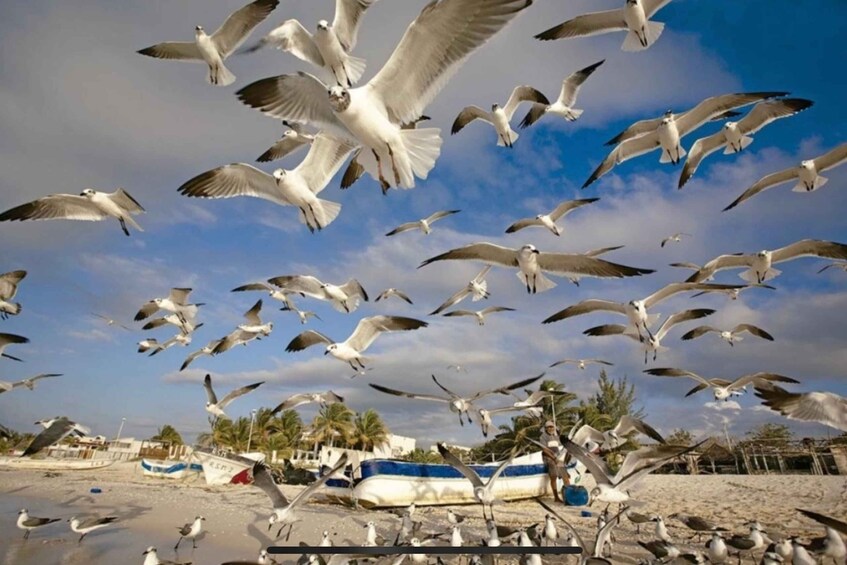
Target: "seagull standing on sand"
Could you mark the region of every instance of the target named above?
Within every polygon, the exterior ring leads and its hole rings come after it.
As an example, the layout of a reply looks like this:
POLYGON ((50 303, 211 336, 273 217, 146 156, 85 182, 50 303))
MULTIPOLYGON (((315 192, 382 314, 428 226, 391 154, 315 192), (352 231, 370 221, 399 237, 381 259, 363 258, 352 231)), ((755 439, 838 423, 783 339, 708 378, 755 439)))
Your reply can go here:
POLYGON ((280 276, 269 279, 268 282, 279 287, 287 293, 298 293, 315 299, 329 301, 336 310, 347 313, 353 312, 359 305, 359 298, 365 301, 369 300, 367 293, 361 284, 355 279, 351 279, 342 285, 337 285, 323 282, 315 277, 306 275, 293 275, 291 276, 280 276))
POLYGON ((298 208, 300 221, 313 233, 326 227, 337 217, 341 210, 341 204, 318 198, 318 194, 324 189, 353 149, 353 145, 344 140, 321 132, 316 137, 306 157, 296 168, 289 170, 280 168, 269 174, 245 163, 233 163, 200 174, 179 187, 178 192, 188 197, 211 198, 230 198, 238 196, 248 196, 270 201, 283 206, 290 205, 298 208))
POLYGON ((193 522, 184 524, 181 528, 177 528, 180 534, 180 537, 173 550, 177 550, 182 539, 187 538, 192 540, 193 549, 196 549, 196 539, 200 534, 202 530, 202 522, 206 520, 203 516, 197 515, 193 522))
POLYGON ((442 443, 438 443, 437 446, 439 452, 446 462, 453 467, 469 480, 473 486, 473 491, 474 497, 482 506, 484 520, 490 519, 486 513, 486 505, 489 507, 492 521, 494 519, 493 512, 493 505, 501 502, 494 494, 494 486, 497 480, 503 473, 508 466, 512 464, 514 457, 510 458, 500 464, 488 480, 485 483, 475 471, 465 464, 442 443))
POLYGON ((25 457, 33 455, 50 446, 60 441, 72 433, 78 432, 82 435, 86 435, 91 432, 88 428, 70 420, 66 417, 62 416, 42 423, 46 428, 36 436, 22 454, 21 457, 25 457))
POLYGON ((701 517, 678 513, 674 513, 669 516, 669 518, 677 519, 692 531, 696 532, 699 540, 702 533, 707 532, 713 533, 715 532, 726 531, 726 528, 721 527, 711 521, 701 517))
POLYGON ((68 520, 70 527, 73 532, 81 534, 78 543, 80 543, 87 534, 98 529, 101 529, 118 520, 116 516, 98 517, 90 518, 85 520, 81 520, 74 516, 68 520))
POLYGON ((13 382, 0 381, 0 394, 7 392, 15 388, 25 387, 31 390, 35 390, 35 383, 39 380, 46 378, 57 377, 62 376, 62 374, 39 374, 19 381, 13 382))
POLYGON ((383 333, 388 332, 416 330, 428 326, 428 323, 412 318, 396 316, 374 316, 361 319, 352 334, 343 342, 334 342, 329 337, 314 330, 308 330, 295 337, 288 345, 285 350, 289 352, 301 351, 320 342, 326 344, 326 349, 324 355, 329 354, 343 362, 349 363, 354 370, 360 368, 364 369, 367 359, 361 354, 383 333))
POLYGON ((192 565, 192 562, 178 562, 170 560, 163 560, 159 559, 156 547, 150 546, 142 553, 145 557, 143 565, 192 565))
POLYGON ((521 128, 529 127, 545 115, 550 114, 559 116, 571 122, 575 121, 583 114, 583 110, 574 108, 580 88, 585 81, 605 60, 598 62, 571 74, 563 81, 559 97, 551 105, 534 104, 521 122, 521 128))
POLYGON ((121 188, 112 193, 100 192, 87 188, 78 195, 64 194, 50 195, 16 207, 0 214, 0 221, 50 220, 57 219, 88 221, 99 221, 109 217, 118 218, 122 231, 129 237, 128 224, 139 231, 144 231, 131 216, 145 212, 144 208, 127 192, 121 188))
POLYGON ((557 205, 555 209, 547 214, 539 214, 532 218, 526 218, 519 220, 511 225, 506 229, 506 233, 514 233, 522 229, 533 226, 546 228, 557 236, 561 236, 562 230, 555 222, 574 210, 583 206, 597 201, 600 198, 589 198, 576 200, 564 201, 557 205))
POLYGON ((742 376, 732 381, 717 378, 707 379, 692 372, 674 368, 654 368, 643 371, 648 374, 663 377, 685 377, 693 379, 699 383, 685 395, 687 397, 707 388, 711 388, 716 401, 727 401, 730 397, 740 395, 746 392, 746 385, 751 385, 767 384, 775 382, 780 382, 797 384, 800 382, 792 378, 777 374, 762 372, 753 373, 742 376))
POLYGON ((792 420, 817 422, 839 430, 847 432, 847 398, 828 392, 791 393, 777 386, 755 383, 755 390, 756 396, 762 399, 764 405, 792 420))
POLYGON ((20 303, 15 303, 9 302, 16 296, 19 284, 27 275, 27 271, 23 270, 17 270, 0 275, 0 319, 6 319, 10 316, 18 315, 22 308, 20 303))
POLYGON ((246 50, 251 52, 268 45, 290 53, 296 57, 321 69, 334 78, 338 85, 349 87, 358 82, 366 67, 366 60, 350 55, 356 44, 360 24, 365 12, 377 0, 336 0, 336 9, 333 23, 320 19, 314 36, 297 19, 289 19, 262 38, 258 44, 246 50))
POLYGON ((425 218, 413 222, 403 223, 384 235, 391 236, 408 231, 416 229, 420 229, 420 231, 427 235, 431 232, 431 224, 438 220, 457 213, 461 210, 444 210, 442 211, 438 211, 425 218))
POLYGON ((510 122, 519 105, 523 102, 529 102, 537 104, 550 105, 549 101, 541 92, 530 86, 518 86, 512 92, 505 106, 501 107, 496 103, 492 105, 490 113, 476 106, 465 107, 456 118, 451 129, 451 134, 455 134, 462 130, 466 125, 478 119, 492 125, 497 133, 497 145, 512 148, 519 136, 511 127, 510 122))
POLYGON ((504 247, 490 243, 483 242, 468 245, 445 252, 422 262, 420 268, 436 261, 449 260, 476 260, 495 265, 518 268, 517 276, 525 285, 528 293, 533 294, 546 291, 556 286, 556 284, 542 273, 549 272, 562 276, 575 275, 603 278, 618 278, 648 274, 655 271, 626 266, 578 254, 568 254, 540 252, 534 245, 528 244, 516 249, 504 247))
POLYGON ((253 469, 254 485, 262 490, 270 499, 274 509, 268 520, 268 532, 275 524, 279 524, 280 528, 276 535, 278 539, 283 529, 288 525, 287 541, 290 536, 293 525, 297 520, 296 515, 297 509, 305 503, 311 495, 315 493, 325 482, 346 466, 348 457, 345 452, 328 472, 301 491, 290 501, 278 488, 266 466, 262 463, 256 463, 253 469))
POLYGON ((204 381, 204 386, 207 396, 207 402, 205 408, 206 411, 213 415, 215 419, 220 418, 229 419, 224 410, 233 400, 257 388, 265 382, 263 381, 251 384, 231 391, 219 401, 212 387, 211 374, 206 374, 204 381))
POLYGON ((31 531, 38 528, 62 520, 59 518, 47 518, 31 517, 28 513, 28 509, 22 509, 18 512, 18 516, 16 524, 17 527, 25 531, 23 539, 28 539, 31 531))
POLYGON ((364 86, 351 89, 340 86, 329 87, 312 75, 302 73, 266 78, 253 83, 236 93, 242 102, 276 118, 311 124, 319 128, 330 128, 358 141, 364 147, 357 160, 385 189, 391 186, 414 188, 416 178, 426 178, 440 153, 442 141, 438 128, 402 129, 401 125, 416 120, 472 52, 500 30, 521 11, 531 5, 532 0, 441 0, 427 5, 407 30, 393 53, 381 70, 364 86))
POLYGON ((664 30, 664 23, 650 21, 651 17, 671 0, 625 0, 624 8, 584 14, 549 29, 535 36, 536 39, 549 40, 596 35, 616 31, 627 31, 627 36, 621 48, 625 51, 638 51, 646 49, 656 41, 664 30))
POLYGON ((837 167, 847 161, 847 143, 845 143, 814 159, 802 161, 798 167, 794 167, 778 172, 767 175, 756 182, 734 201, 723 210, 726 211, 733 208, 742 202, 765 190, 786 182, 797 179, 797 183, 793 189, 794 192, 809 192, 819 189, 827 183, 828 179, 818 173, 837 167))
POLYGON ((847 546, 840 534, 847 535, 847 522, 842 521, 829 516, 798 508, 797 510, 805 516, 823 525, 826 529, 826 536, 824 540, 823 556, 831 558, 837 564, 843 565, 847 559, 847 546))
POLYGON ((232 84, 236 78, 223 63, 247 38, 254 28, 267 18, 278 4, 280 0, 256 0, 231 14, 220 27, 212 35, 208 35, 200 25, 195 26, 195 40, 191 42, 164 42, 139 50, 139 54, 162 59, 201 63, 205 62, 208 66, 207 82, 212 85, 225 86, 232 84))
POLYGON ((476 318, 479 326, 485 325, 485 317, 491 313, 500 312, 515 311, 515 309, 506 307, 495 306, 491 306, 478 311, 461 310, 456 310, 442 314, 443 316, 448 317, 471 316, 476 318))
POLYGON ((770 341, 774 341, 773 336, 764 330, 751 324, 739 324, 729 330, 723 330, 710 326, 700 326, 693 329, 688 332, 681 337, 682 340, 692 340, 707 334, 708 333, 716 333, 732 347, 737 342, 743 340, 743 336, 739 334, 746 332, 754 336, 770 341))
POLYGON ((490 294, 487 289, 487 282, 485 278, 492 267, 486 265, 467 285, 455 293, 437 308, 428 315, 436 315, 442 312, 448 308, 460 302, 470 295, 473 302, 488 298, 490 294))

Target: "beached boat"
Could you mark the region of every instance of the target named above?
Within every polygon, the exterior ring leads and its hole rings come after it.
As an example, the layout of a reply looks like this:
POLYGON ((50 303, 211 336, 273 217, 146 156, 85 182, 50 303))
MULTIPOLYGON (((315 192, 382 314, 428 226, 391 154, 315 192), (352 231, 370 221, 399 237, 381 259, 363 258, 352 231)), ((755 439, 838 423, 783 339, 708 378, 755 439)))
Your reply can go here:
MULTIPOLYGON (((468 480, 449 464, 424 464, 388 459, 369 459, 361 462, 355 472, 343 478, 332 478, 327 483, 326 495, 348 501, 355 500, 365 508, 404 506, 413 502, 417 505, 441 505, 474 503, 473 487, 468 480)), ((549 489, 549 481, 545 465, 539 452, 518 457, 505 470, 494 486, 494 495, 505 501, 525 499, 546 495, 549 489)), ((470 465, 485 480, 493 475, 499 464, 470 465)))
POLYGON ((248 484, 252 482, 252 468, 256 462, 264 460, 264 454, 258 453, 247 453, 237 454, 215 451, 207 449, 194 449, 193 456, 200 461, 207 485, 238 484, 248 484))
POLYGON ((4 457, 0 459, 0 467, 6 468, 17 469, 47 470, 54 471, 79 470, 90 470, 104 468, 114 463, 114 460, 70 459, 57 459, 53 458, 35 459, 15 457, 4 457))
POLYGON ((203 467, 201 464, 182 461, 172 460, 142 459, 141 466, 144 476, 172 479, 182 479, 188 476, 197 475, 203 471, 203 467))

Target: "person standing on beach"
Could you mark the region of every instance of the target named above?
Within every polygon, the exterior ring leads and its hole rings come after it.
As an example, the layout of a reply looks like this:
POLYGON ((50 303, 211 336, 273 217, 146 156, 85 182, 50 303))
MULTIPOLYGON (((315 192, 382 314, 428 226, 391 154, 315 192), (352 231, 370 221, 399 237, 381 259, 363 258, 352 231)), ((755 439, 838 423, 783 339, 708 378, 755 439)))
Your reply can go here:
MULTIPOLYGON (((541 444, 549 448, 552 453, 558 453, 562 447, 560 440, 558 431, 554 423, 548 420, 545 424, 539 440, 541 444)), ((542 455, 547 467, 547 471, 550 482, 550 486, 556 501, 563 502, 559 494, 557 487, 557 480, 561 474, 559 470, 556 459, 552 457, 546 451, 542 451, 542 455)), ((568 483, 566 472, 563 478, 566 484, 568 483)))

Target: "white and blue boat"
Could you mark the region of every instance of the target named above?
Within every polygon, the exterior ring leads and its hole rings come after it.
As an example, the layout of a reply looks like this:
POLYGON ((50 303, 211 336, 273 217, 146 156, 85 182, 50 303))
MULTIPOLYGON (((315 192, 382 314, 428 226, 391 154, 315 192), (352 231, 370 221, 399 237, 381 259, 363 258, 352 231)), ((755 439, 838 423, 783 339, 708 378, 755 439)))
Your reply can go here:
POLYGON ((160 478, 177 479, 181 479, 193 474, 198 474, 203 471, 202 465, 183 461, 171 460, 141 459, 141 465, 144 476, 150 476, 160 478))

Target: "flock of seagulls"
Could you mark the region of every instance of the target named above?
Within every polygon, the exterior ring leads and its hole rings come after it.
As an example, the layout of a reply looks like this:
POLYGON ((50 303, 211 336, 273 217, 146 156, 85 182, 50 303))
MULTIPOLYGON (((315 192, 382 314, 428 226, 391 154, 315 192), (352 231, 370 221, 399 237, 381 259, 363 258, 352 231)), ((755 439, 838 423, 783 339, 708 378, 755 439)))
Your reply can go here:
MULTIPOLYGON (((311 31, 291 18, 248 47, 242 48, 253 31, 275 11, 280 0, 255 0, 231 14, 211 36, 198 24, 193 41, 160 43, 137 52, 158 59, 206 63, 209 84, 228 87, 237 79, 224 63, 232 56, 272 46, 312 65, 317 76, 304 71, 257 80, 237 90, 238 101, 285 124, 287 131, 256 161, 269 162, 308 149, 298 166, 269 173, 247 163, 229 163, 198 174, 177 188, 179 194, 192 198, 223 199, 246 196, 296 208, 300 222, 313 234, 326 230, 341 213, 341 204, 319 197, 346 163, 340 186, 346 189, 367 173, 383 191, 410 189, 430 174, 440 156, 443 140, 439 128, 421 126, 428 106, 471 55, 534 3, 530 0, 434 0, 411 23, 384 66, 364 83, 365 59, 353 55, 364 16, 378 0, 337 0, 333 22, 321 19, 311 31)), ((486 526, 489 547, 509 538, 521 546, 559 543, 558 520, 584 552, 580 563, 610 563, 615 530, 624 515, 638 525, 655 521, 658 541, 641 544, 663 563, 684 555, 674 546, 663 518, 639 515, 628 508, 642 503, 630 493, 640 480, 669 461, 701 446, 671 447, 651 425, 626 415, 607 432, 577 424, 556 453, 547 445, 537 445, 555 461, 573 458, 596 479, 590 500, 620 505, 617 515, 603 513, 593 545, 586 543, 571 525, 547 505, 544 524, 507 533, 494 522, 494 484, 518 454, 512 452, 486 481, 441 442, 438 453, 471 483, 486 526), (643 434, 658 443, 629 452, 614 474, 598 456, 621 447, 632 434, 643 434)), ((815 102, 779 90, 713 95, 689 109, 635 122, 607 143, 614 147, 583 185, 584 189, 625 161, 659 150, 659 163, 684 163, 677 187, 682 189, 712 152, 742 153, 765 126, 811 108, 815 102), (699 138, 686 150, 683 139, 711 121, 725 121, 717 133, 699 138)), ((643 348, 645 364, 656 361, 664 339, 678 325, 713 315, 714 309, 692 308, 661 317, 652 311, 660 303, 680 293, 722 293, 734 300, 746 289, 763 288, 781 273, 772 266, 805 256, 837 260, 821 269, 847 269, 847 244, 806 238, 778 249, 720 255, 701 266, 687 261, 672 265, 694 271, 685 282, 670 283, 644 298, 623 302, 591 298, 560 310, 542 321, 545 325, 596 312, 623 315, 628 323, 600 325, 583 331, 588 336, 626 336, 643 348), (739 268, 745 284, 714 284, 718 272, 739 268)), ((471 261, 485 265, 478 274, 428 315, 474 318, 481 327, 488 315, 516 310, 502 306, 449 310, 470 296, 473 302, 490 299, 486 278, 492 267, 512 268, 530 296, 555 288, 548 275, 561 276, 578 285, 582 278, 623 278, 649 275, 655 270, 619 264, 599 257, 621 246, 576 253, 544 251, 529 243, 514 247, 479 241, 424 259, 418 268, 442 261, 471 261)), ((765 406, 791 419, 817 422, 847 432, 847 399, 829 392, 790 392, 779 385, 800 384, 794 377, 758 371, 733 379, 703 377, 685 369, 653 367, 644 372, 657 377, 686 378, 698 383, 685 396, 709 389, 716 401, 728 401, 752 388, 765 406)), ((515 87, 504 106, 462 108, 452 125, 454 135, 478 119, 494 126, 498 146, 512 148, 519 138, 511 123, 522 102, 530 106, 519 127, 532 127, 548 114, 573 122, 584 113, 576 107, 580 88, 606 62, 601 60, 567 76, 555 101, 528 84, 515 87)), ((543 404, 560 392, 529 390, 544 374, 465 395, 451 391, 432 374, 432 381, 443 394, 412 393, 369 383, 380 394, 445 404, 463 426, 477 421, 485 438, 494 427, 493 417, 520 411, 540 418, 543 404), (488 408, 478 405, 483 398, 509 396, 511 404, 488 408)), ((79 194, 51 194, 0 213, 0 221, 116 219, 125 235, 143 230, 134 218, 146 209, 122 187, 110 193, 87 188, 79 194)), ((655 44, 665 25, 651 19, 671 0, 625 0, 622 8, 580 15, 535 36, 541 40, 572 38, 624 31, 623 51, 641 51, 655 44)), ((298 308, 294 302, 308 298, 328 303, 342 315, 352 314, 370 297, 358 279, 332 285, 310 274, 288 274, 236 287, 232 292, 262 291, 305 324, 318 315, 298 308)), ((422 330, 430 324, 413 316, 378 315, 361 317, 347 339, 339 342, 312 328, 298 334, 284 349, 295 353, 321 343, 328 354, 362 375, 373 361, 363 355, 382 334, 422 330)), ((138 342, 138 352, 157 355, 173 347, 191 345, 204 303, 190 303, 191 288, 172 288, 167 296, 144 302, 134 317, 146 331, 173 327, 177 334, 166 340, 149 337, 138 342)), ((748 535, 724 537, 723 529, 695 516, 675 516, 691 530, 712 535, 706 553, 713 564, 725 561, 731 547, 740 554, 763 550, 762 562, 814 563, 806 548, 791 538, 769 549, 762 526, 751 523, 748 535)), ((271 501, 268 529, 290 538, 299 508, 331 477, 347 467, 346 454, 325 474, 289 501, 261 462, 253 468, 254 483, 271 501)), ((767 189, 796 180, 795 192, 813 192, 827 183, 821 174, 847 161, 847 143, 822 155, 760 179, 724 210, 728 210, 767 189)), ((271 335, 274 325, 262 316, 263 300, 258 300, 234 329, 187 356, 180 371, 203 357, 213 357, 271 335)), ((542 228, 559 237, 568 232, 562 227, 564 217, 599 198, 561 201, 553 210, 515 221, 504 230, 509 235, 531 227, 542 228)), ((62 415, 35 423, 44 427, 23 453, 32 456, 72 434, 88 434, 90 429, 62 415)), ((727 330, 705 324, 688 330, 680 339, 689 341, 713 333, 734 347, 745 333, 771 342, 777 338, 758 326, 742 322, 727 330)), ((27 271, 17 270, 0 275, 0 318, 7 319, 25 310, 15 299, 27 271)), ((212 426, 234 400, 257 389, 263 381, 237 388, 218 399, 209 373, 203 381, 212 426)), ((800 511, 827 527, 825 554, 843 564, 845 523, 813 512, 800 511)), ((277 405, 272 413, 310 404, 344 403, 344 398, 330 391, 295 394, 277 405)), ((418 547, 430 541, 414 520, 414 504, 401 515, 402 525, 394 541, 418 547)), ((391 229, 385 237, 416 230, 429 235, 434 223, 461 212, 447 208, 391 229)), ((79 539, 118 520, 109 516, 68 520, 79 539)), ((14 382, 0 381, 0 394, 35 388, 36 381, 62 375, 48 372, 14 382)), ((25 536, 60 519, 32 517, 22 509, 16 523, 25 536)), ((185 538, 195 546, 206 518, 199 516, 180 528, 175 551, 185 538)), ((30 342, 25 336, 0 332, 0 357, 19 361, 4 350, 30 342)), ((406 292, 389 286, 374 299, 380 301, 416 306, 406 292)), ((457 547, 464 543, 460 528, 465 517, 449 511, 449 542, 457 547)), ((612 366, 606 359, 567 359, 549 366, 612 366)), ((369 521, 364 545, 379 544, 374 523, 369 521)), ((145 551, 145 565, 163 563, 153 546, 145 551)), ((661 240, 660 247, 695 236, 679 232, 661 240)), ((106 316, 94 314, 110 326, 131 329, 106 316)), ((539 555, 526 555, 522 563, 539 565, 539 555)), ((699 552, 689 562, 706 562, 699 552)))

